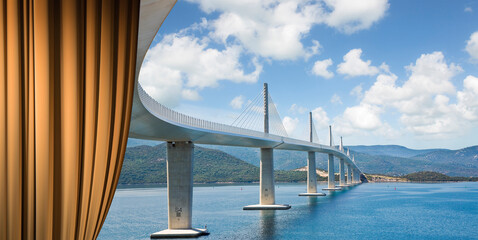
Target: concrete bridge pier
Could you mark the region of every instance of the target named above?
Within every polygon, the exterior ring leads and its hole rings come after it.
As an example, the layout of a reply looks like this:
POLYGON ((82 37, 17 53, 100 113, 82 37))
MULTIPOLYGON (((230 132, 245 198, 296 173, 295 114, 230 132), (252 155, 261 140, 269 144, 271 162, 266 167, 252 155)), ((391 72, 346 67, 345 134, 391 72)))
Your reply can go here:
MULTIPOLYGON (((334 162, 334 158, 333 154, 328 154, 328 187, 323 189, 323 190, 334 191, 341 190, 341 188, 336 187, 335 184, 335 175, 334 162)), ((333 142, 332 133, 332 129, 330 125, 329 126, 329 136, 330 146, 332 147, 334 146, 333 142)))
POLYGON ((340 157, 339 167, 340 173, 340 177, 339 186, 341 187, 345 187, 347 186, 345 178, 345 160, 341 158, 340 157))
MULTIPOLYGON (((315 152, 308 152, 308 156, 307 183, 307 193, 300 193, 299 196, 324 196, 327 194, 323 193, 317 193, 317 182, 316 163, 316 159, 315 152)), ((309 142, 313 142, 314 131, 313 125, 312 112, 309 112, 309 142)))
POLYGON ((316 165, 316 161, 315 152, 308 152, 308 159, 307 180, 307 193, 300 193, 299 196, 326 196, 326 194, 324 193, 318 193, 317 190, 317 182, 316 165))
POLYGON ((346 181, 347 185, 351 186, 352 184, 353 186, 352 178, 351 180, 351 175, 352 169, 350 164, 347 164, 347 177, 346 181))
POLYGON ((351 175, 352 185, 353 185, 357 184, 356 183, 355 169, 353 168, 352 167, 351 173, 352 177, 351 175))
MULTIPOLYGON (((256 205, 250 205, 243 207, 243 210, 283 210, 290 209, 292 206, 285 204, 275 204, 275 192, 273 158, 273 148, 261 148, 260 171, 260 204, 256 205)), ((269 133, 269 102, 268 87, 267 83, 264 83, 264 124, 264 133, 269 133)))
POLYGON ((335 177, 334 162, 334 158, 333 154, 328 154, 328 187, 323 189, 324 190, 332 191, 343 190, 340 188, 335 186, 335 177))
POLYGON ((361 183, 360 178, 360 173, 356 168, 355 172, 356 170, 355 174, 356 178, 356 184, 360 184, 361 183))
POLYGON ((275 204, 275 186, 274 179, 273 156, 273 148, 261 148, 260 171, 260 200, 258 205, 250 205, 243 207, 243 210, 284 210, 289 209, 292 207, 287 204, 275 204))
POLYGON ((196 237, 209 234, 206 229, 192 228, 192 213, 193 191, 193 162, 194 144, 191 142, 167 142, 167 181, 168 203, 168 229, 151 234, 151 238, 167 238, 190 237, 196 237))

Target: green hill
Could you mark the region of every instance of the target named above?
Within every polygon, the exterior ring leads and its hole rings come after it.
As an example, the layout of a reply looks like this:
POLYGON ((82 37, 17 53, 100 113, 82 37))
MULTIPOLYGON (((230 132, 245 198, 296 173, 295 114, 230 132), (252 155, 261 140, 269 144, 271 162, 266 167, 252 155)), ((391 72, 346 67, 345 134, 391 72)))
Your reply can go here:
MULTIPOLYGON (((279 150, 275 149, 274 152, 274 165, 275 169, 284 170, 291 170, 299 168, 307 165, 307 152, 299 151, 279 150)), ((201 145, 208 148, 220 150, 232 155, 233 156, 252 164, 259 167, 260 157, 260 148, 251 148, 239 147, 225 146, 205 145, 201 145)), ((327 168, 327 154, 316 154, 316 166, 323 169, 327 168)))
MULTIPOLYGON (((378 145, 376 146, 350 146, 351 154, 355 156, 356 163, 364 172, 374 174, 382 174, 396 176, 400 176, 411 173, 421 171, 431 171, 444 173, 451 176, 478 176, 478 146, 457 150, 436 149, 416 150, 406 148, 401 146, 389 145, 378 145)), ((274 150, 274 164, 277 169, 287 170, 296 169, 306 165, 307 156, 305 152, 297 151, 274 150)), ((259 149, 222 146, 207 146, 215 149, 219 149, 256 166, 259 166, 259 149)), ((327 154, 316 154, 316 167, 326 169, 327 167, 327 154)))
MULTIPOLYGON (((232 182, 255 182, 259 181, 259 168, 249 163, 243 161, 222 151, 195 146, 194 155, 193 174, 194 182, 199 183, 232 182)), ((164 143, 156 146, 145 146, 127 147, 120 179, 118 184, 143 184, 166 183, 166 146, 164 143)), ((289 182, 306 181, 306 172, 284 171, 275 171, 275 180, 279 182, 289 182)))
POLYGON ((446 150, 444 149, 426 149, 420 150, 410 149, 402 146, 396 145, 372 145, 370 146, 358 145, 356 146, 346 146, 352 150, 358 152, 363 153, 374 156, 388 156, 404 158, 408 158, 413 157, 420 154, 425 154, 436 151, 441 150, 446 150))
POLYGON ((440 172, 452 176, 478 176, 478 146, 474 146, 466 148, 457 150, 441 150, 419 155, 412 158, 431 162, 435 165, 438 166, 437 169, 440 172))
POLYGON ((409 174, 402 177, 407 179, 410 181, 461 181, 477 181, 478 179, 477 177, 470 178, 464 177, 451 177, 441 173, 428 171, 421 171, 423 172, 418 172, 409 174))
MULTIPOLYGON (((438 172, 452 176, 478 176, 478 146, 475 146, 457 150, 437 149, 432 149, 416 150, 394 145, 376 145, 374 146, 350 146, 351 152, 355 157, 356 163, 364 172, 372 174, 383 174, 395 176, 402 176, 411 173, 422 171, 429 171, 438 172)), ((307 152, 298 151, 274 150, 274 168, 280 170, 291 170, 306 166, 307 152)), ((258 148, 234 147, 226 146, 196 145, 196 149, 203 148, 208 148, 222 151, 230 154, 229 157, 233 157, 258 167, 260 156, 258 148)), ((327 168, 327 154, 316 154, 316 166, 323 169, 327 168)), ((146 144, 150 145, 158 142, 130 139, 128 145, 146 144)), ((336 164, 336 171, 338 171, 338 165, 336 164)), ((196 157, 196 162, 201 160, 196 157)), ((165 151, 163 151, 163 159, 165 155, 165 151)))

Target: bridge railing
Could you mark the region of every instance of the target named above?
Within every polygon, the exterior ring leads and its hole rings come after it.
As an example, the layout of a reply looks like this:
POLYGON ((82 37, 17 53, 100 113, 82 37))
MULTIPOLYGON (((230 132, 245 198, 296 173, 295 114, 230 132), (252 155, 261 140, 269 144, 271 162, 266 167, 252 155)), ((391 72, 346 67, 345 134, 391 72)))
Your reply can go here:
POLYGON ((283 137, 277 135, 265 133, 257 131, 209 121, 196 118, 177 112, 161 104, 155 100, 138 84, 138 94, 143 105, 150 113, 159 118, 176 124, 180 124, 190 128, 195 128, 206 129, 210 131, 222 132, 230 134, 236 134, 249 137, 264 138, 279 142, 283 142, 294 143, 298 145, 302 145, 314 147, 318 147, 339 152, 338 146, 330 146, 313 143, 302 140, 283 137))
POLYGON ((260 138, 267 138, 273 140, 281 141, 282 137, 273 134, 269 134, 261 132, 248 129, 241 128, 228 125, 205 120, 192 117, 175 111, 161 104, 154 99, 138 84, 138 94, 141 101, 146 109, 151 113, 157 117, 168 121, 178 123, 190 127, 205 129, 212 131, 220 132, 224 132, 260 138))

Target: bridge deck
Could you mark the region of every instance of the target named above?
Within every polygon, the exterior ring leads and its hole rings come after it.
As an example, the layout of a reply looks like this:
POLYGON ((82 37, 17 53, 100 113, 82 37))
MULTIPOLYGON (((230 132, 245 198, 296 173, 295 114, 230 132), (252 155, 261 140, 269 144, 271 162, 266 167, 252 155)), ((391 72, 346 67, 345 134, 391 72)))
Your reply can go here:
MULTIPOLYGON (((194 118, 171 110, 156 101, 145 92, 138 82, 138 78, 141 65, 148 49, 159 28, 171 9, 175 1, 159 1, 152 7, 142 7, 141 10, 138 40, 138 48, 136 64, 135 86, 132 115, 129 136, 135 138, 166 141, 190 141, 201 144, 222 145, 261 148, 270 148, 301 151, 310 151, 328 154, 332 154, 337 157, 343 159, 352 166, 357 167, 353 161, 343 152, 333 147, 309 142, 291 138, 274 135, 252 130, 235 127, 194 118), (167 7, 168 3, 171 7, 167 7)), ((143 0, 141 4, 148 5, 148 0, 143 0)))

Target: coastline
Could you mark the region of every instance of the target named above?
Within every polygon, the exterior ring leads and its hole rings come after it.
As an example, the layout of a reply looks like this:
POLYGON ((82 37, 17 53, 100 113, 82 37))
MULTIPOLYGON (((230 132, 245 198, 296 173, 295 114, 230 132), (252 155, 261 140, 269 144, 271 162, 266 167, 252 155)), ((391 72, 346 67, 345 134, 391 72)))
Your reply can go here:
MULTIPOLYGON (((369 183, 428 183, 432 184, 437 183, 448 183, 471 182, 478 182, 478 181, 459 181, 445 180, 439 181, 441 180, 435 181, 413 181, 402 179, 395 181, 389 181, 385 180, 383 181, 377 180, 373 181, 368 178, 369 183)), ((210 183, 194 183, 195 188, 196 187, 219 186, 237 186, 258 185, 260 182, 212 182, 210 183)), ((167 183, 154 183, 152 184, 118 184, 116 189, 140 188, 146 188, 167 187, 167 183)), ((306 184, 305 180, 300 182, 275 182, 278 184, 306 184)), ((325 181, 318 181, 317 183, 320 185, 325 185, 328 183, 325 181)))

